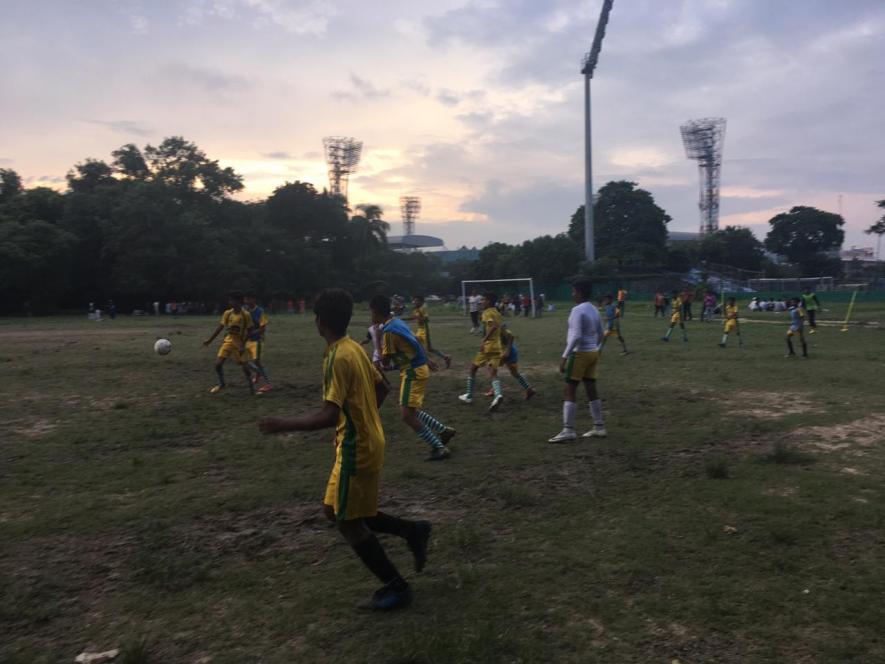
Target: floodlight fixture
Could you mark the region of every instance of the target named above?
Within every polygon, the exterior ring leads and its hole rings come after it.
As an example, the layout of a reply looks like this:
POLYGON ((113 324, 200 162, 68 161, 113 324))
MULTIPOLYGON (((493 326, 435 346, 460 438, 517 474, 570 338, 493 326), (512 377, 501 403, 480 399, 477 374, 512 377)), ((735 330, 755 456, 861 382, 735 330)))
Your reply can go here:
POLYGON ((591 49, 583 58, 581 72, 584 76, 585 90, 585 243, 585 259, 589 264, 595 260, 594 237, 592 163, 591 90, 591 80, 597 64, 611 9, 613 5, 613 0, 603 0, 600 16, 597 25, 591 49))
POLYGON ((414 235, 416 223, 421 207, 421 201, 420 197, 414 196, 402 196, 400 199, 400 207, 403 224, 403 236, 409 236, 414 235))
POLYGON ((700 216, 700 229, 701 235, 718 231, 719 218, 720 181, 726 118, 712 117, 688 121, 680 127, 681 134, 687 157, 698 162, 700 186, 699 206, 700 216))
POLYGON ((347 202, 349 176, 356 171, 361 155, 363 143, 351 137, 332 136, 323 138, 323 142, 327 166, 331 193, 341 197, 347 202))

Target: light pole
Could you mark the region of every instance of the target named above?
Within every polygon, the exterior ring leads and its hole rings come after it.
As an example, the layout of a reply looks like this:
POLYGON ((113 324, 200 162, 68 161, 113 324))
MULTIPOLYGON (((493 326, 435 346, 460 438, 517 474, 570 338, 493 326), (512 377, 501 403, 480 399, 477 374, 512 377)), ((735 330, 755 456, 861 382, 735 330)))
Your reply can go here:
POLYGON ((585 259, 590 264, 595 261, 594 239, 593 196, 592 173, 592 142, 591 119, 591 100, 590 93, 592 76, 597 63, 609 16, 614 0, 604 0, 591 49, 585 56, 582 62, 582 71, 585 81, 584 91, 585 139, 585 259))

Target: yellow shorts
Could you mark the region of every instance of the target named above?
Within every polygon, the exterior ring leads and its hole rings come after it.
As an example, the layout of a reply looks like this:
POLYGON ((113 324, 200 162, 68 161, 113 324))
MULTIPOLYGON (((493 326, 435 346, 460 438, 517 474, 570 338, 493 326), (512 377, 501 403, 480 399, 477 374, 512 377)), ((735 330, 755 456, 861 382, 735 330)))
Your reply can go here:
POLYGON ((729 319, 725 321, 724 328, 724 333, 729 333, 733 331, 737 328, 737 321, 733 319, 729 319))
POLYGON ((415 336, 425 349, 429 349, 428 342, 428 338, 426 333, 423 328, 419 328, 416 332, 415 336))
POLYGON ((376 516, 378 509, 378 500, 380 472, 374 471, 342 471, 342 466, 339 459, 335 464, 329 477, 323 502, 334 509, 337 520, 342 521, 359 518, 376 516))
POLYGON ((579 382, 583 380, 596 380, 598 371, 598 363, 599 355, 598 351, 590 351, 588 352, 574 352, 569 355, 566 365, 565 378, 567 382, 579 382))
POLYGON ((422 408, 426 391, 426 386, 430 373, 429 369, 426 364, 416 368, 409 368, 401 372, 401 377, 399 401, 399 405, 415 408, 422 408))
POLYGON ((499 350, 498 352, 478 352, 473 361, 473 365, 479 367, 488 366, 494 369, 498 368, 501 362, 501 354, 499 350))
POLYGON ((787 337, 791 337, 795 335, 803 336, 803 331, 804 331, 802 327, 800 327, 796 329, 790 328, 787 332, 787 337))
POLYGON ((670 320, 671 325, 673 325, 677 324, 681 322, 681 314, 677 312, 672 314, 670 320))
POLYGON ((229 339, 225 339, 218 351, 217 357, 222 358, 232 358, 238 363, 242 364, 245 361, 244 354, 239 351, 239 342, 229 339))
POLYGON ((246 354, 248 359, 256 361, 260 361, 263 344, 263 341, 247 340, 245 346, 246 354))

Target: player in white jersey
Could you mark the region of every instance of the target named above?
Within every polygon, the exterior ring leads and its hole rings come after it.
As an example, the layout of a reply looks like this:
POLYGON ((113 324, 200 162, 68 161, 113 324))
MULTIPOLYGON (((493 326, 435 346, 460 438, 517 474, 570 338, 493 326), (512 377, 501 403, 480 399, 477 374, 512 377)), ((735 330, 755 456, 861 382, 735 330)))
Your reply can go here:
POLYGON ((474 289, 468 297, 468 302, 471 321, 471 328, 470 332, 472 335, 481 331, 480 322, 480 313, 483 303, 483 296, 478 294, 474 289))
POLYGON ((597 391, 596 385, 600 345, 604 336, 602 323, 598 310, 590 301, 592 293, 592 284, 587 280, 576 280, 573 285, 572 294, 577 305, 571 311, 568 322, 568 331, 567 344, 560 361, 560 372, 565 375, 565 395, 563 407, 563 431, 549 439, 550 444, 573 441, 577 438, 574 428, 574 424, 577 407, 576 400, 579 383, 583 382, 588 396, 590 412, 594 423, 594 427, 582 435, 586 438, 606 436, 602 412, 602 403, 597 391))

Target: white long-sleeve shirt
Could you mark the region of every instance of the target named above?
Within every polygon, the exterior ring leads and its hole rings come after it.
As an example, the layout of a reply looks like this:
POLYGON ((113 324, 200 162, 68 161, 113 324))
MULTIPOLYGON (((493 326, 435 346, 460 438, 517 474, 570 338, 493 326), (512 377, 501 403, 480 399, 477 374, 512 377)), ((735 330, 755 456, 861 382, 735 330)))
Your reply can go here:
POLYGON ((595 306, 589 302, 584 302, 572 308, 568 321, 568 329, 567 344, 562 356, 566 358, 574 351, 582 352, 597 351, 603 336, 603 328, 601 318, 595 306))

